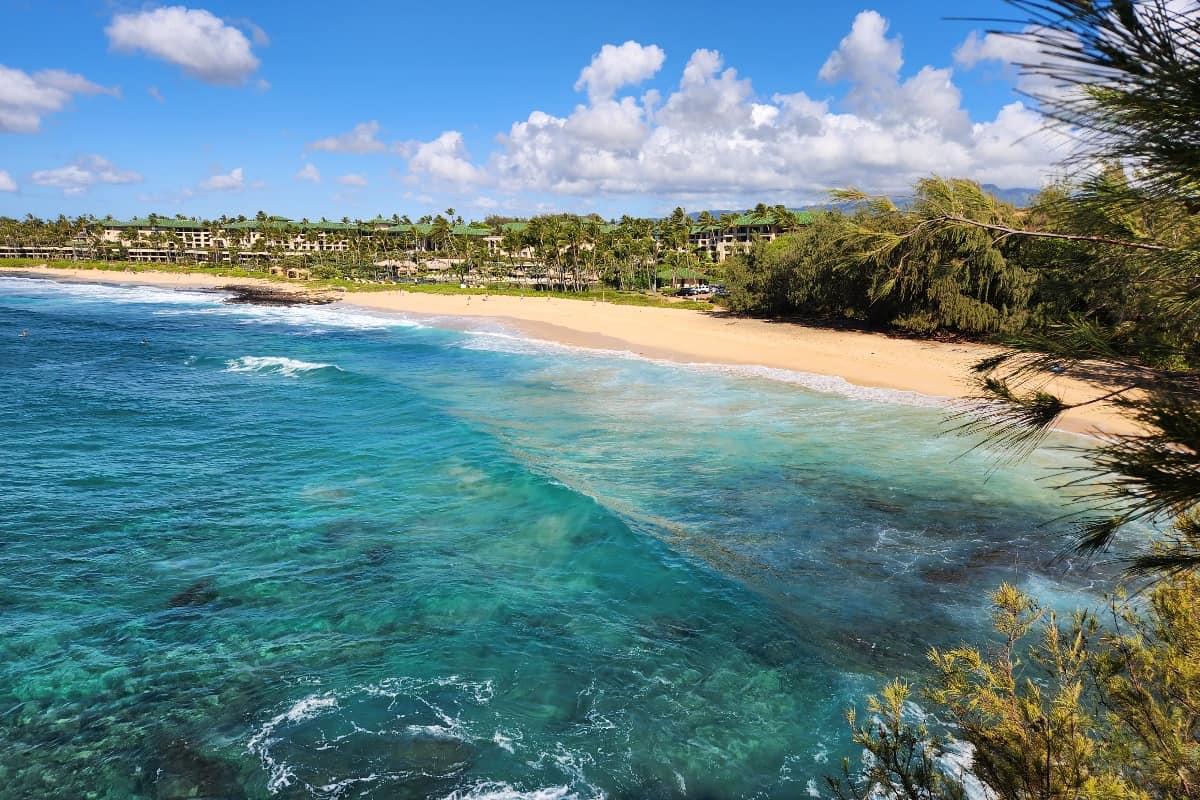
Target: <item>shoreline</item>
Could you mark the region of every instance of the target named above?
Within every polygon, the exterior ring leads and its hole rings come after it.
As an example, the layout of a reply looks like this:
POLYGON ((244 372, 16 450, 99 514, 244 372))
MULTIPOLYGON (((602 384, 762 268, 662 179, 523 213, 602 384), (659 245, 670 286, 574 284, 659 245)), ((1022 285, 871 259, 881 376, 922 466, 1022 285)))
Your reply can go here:
MULTIPOLYGON (((966 342, 952 343, 891 337, 878 333, 806 327, 800 324, 730 316, 695 310, 626 305, 538 296, 436 294, 397 290, 340 294, 336 303, 361 309, 421 317, 427 321, 481 318, 494 320, 530 338, 584 349, 624 352, 651 359, 687 364, 763 367, 843 379, 851 385, 919 394, 943 400, 965 399, 975 394, 970 380, 972 364, 1000 350, 993 346, 966 342)), ((20 267, 0 267, 0 272, 61 280, 188 289, 215 289, 238 284, 304 291, 305 286, 265 280, 187 273, 20 267)), ((1098 404, 1066 412, 1056 427, 1061 431, 1092 436, 1138 432, 1138 427, 1110 404, 1098 404)), ((1097 395, 1099 385, 1065 375, 1048 376, 1044 387, 1072 402, 1097 395)))

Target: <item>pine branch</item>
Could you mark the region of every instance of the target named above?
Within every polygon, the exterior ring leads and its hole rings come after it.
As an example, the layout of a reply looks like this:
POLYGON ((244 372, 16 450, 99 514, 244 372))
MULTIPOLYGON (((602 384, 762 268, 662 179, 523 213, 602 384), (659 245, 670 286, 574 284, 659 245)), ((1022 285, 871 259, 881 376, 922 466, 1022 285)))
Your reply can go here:
POLYGON ((982 222, 955 215, 945 215, 922 221, 921 226, 943 223, 951 223, 972 226, 1000 233, 1005 237, 1015 236, 1089 242, 1158 252, 1169 251, 1175 249, 1160 245, 1117 239, 1104 236, 1035 231, 982 222))

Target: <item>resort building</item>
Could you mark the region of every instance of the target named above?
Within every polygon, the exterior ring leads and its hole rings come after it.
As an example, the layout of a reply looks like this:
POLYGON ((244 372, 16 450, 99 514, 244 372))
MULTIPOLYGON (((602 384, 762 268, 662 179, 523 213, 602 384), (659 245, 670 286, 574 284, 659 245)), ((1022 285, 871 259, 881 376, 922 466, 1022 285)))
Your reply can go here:
MULTIPOLYGON (((548 265, 538 263, 537 253, 545 251, 546 242, 530 241, 529 233, 535 223, 514 220, 495 227, 475 223, 454 225, 404 222, 397 217, 380 217, 367 221, 296 220, 259 214, 258 218, 208 221, 179 217, 150 216, 121 221, 108 218, 75 232, 64 242, 63 228, 49 229, 36 239, 54 242, 0 241, 0 258, 93 259, 150 263, 267 264, 280 268, 280 275, 297 274, 323 260, 344 261, 375 270, 377 277, 398 279, 420 275, 435 280, 459 280, 466 259, 493 278, 519 284, 546 283, 548 265)), ((773 240, 785 230, 770 214, 747 213, 715 223, 692 225, 687 246, 704 263, 722 262, 734 254, 748 252, 756 241, 773 240)), ((578 223, 557 231, 558 271, 571 262, 574 283, 592 284, 599 281, 599 266, 585 256, 595 248, 597 237, 612 237, 624 229, 620 225, 585 220, 586 234, 578 223)), ((645 228, 662 248, 669 231, 664 225, 645 228)), ((791 218, 806 225, 809 215, 801 213, 791 218)), ((677 269, 672 269, 672 285, 682 280, 677 269)))
MULTIPOLYGON (((737 216, 726 224, 719 223, 693 225, 689 239, 690 245, 699 252, 708 254, 713 261, 720 262, 735 254, 748 253, 756 241, 772 241, 786 231, 772 215, 748 213, 737 216)), ((807 212, 793 212, 796 224, 803 225, 811 223, 812 215, 807 212)))

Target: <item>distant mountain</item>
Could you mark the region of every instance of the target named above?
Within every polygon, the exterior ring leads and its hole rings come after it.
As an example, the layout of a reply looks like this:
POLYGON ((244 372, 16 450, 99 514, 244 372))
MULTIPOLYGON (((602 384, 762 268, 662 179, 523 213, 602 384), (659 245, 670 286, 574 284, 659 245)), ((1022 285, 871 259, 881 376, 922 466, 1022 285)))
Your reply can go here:
MULTIPOLYGON (((994 184, 981 184, 982 188, 1003 202, 1019 207, 1027 207, 1041 190, 1032 188, 1002 188, 994 184)), ((798 208, 790 208, 791 211, 800 211, 813 212, 829 210, 848 210, 854 208, 854 203, 834 203, 816 204, 798 208)), ((716 218, 727 213, 742 214, 745 209, 709 209, 708 212, 716 218)), ((912 201, 912 196, 895 196, 891 198, 899 207, 904 208, 910 205, 912 201)), ((699 217, 702 211, 689 212, 689 215, 693 220, 699 217)))
POLYGON ((1025 207, 1031 204, 1033 199, 1040 191, 1039 189, 1025 188, 1002 188, 992 184, 981 184, 983 189, 1002 201, 1018 207, 1025 207))

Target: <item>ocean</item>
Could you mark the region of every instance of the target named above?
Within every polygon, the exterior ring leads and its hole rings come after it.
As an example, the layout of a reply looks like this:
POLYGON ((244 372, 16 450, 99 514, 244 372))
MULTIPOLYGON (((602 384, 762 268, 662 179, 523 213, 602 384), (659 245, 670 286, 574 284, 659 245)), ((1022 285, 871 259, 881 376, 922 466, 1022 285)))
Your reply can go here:
POLYGON ((946 432, 946 408, 933 400, 780 371, 672 364, 534 342, 480 319, 450 325, 330 306, 281 308, 223 304, 220 293, 75 284, 0 277, 0 427, 0 798, 641 798, 810 797, 852 755, 843 711, 894 675, 922 676, 928 647, 988 640, 988 592, 1008 580, 1065 609, 1094 599, 1091 573, 1060 557, 1067 540, 1062 495, 1046 477, 1076 457, 1049 446, 1015 465, 946 432))

